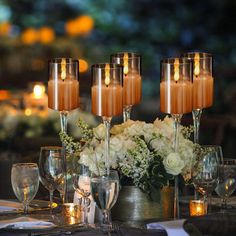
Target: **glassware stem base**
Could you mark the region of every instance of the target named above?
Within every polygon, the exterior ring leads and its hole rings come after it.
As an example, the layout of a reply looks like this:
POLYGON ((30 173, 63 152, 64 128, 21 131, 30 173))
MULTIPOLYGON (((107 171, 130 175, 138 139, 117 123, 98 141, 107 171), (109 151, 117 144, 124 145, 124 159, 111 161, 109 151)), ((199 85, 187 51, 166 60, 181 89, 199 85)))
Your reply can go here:
POLYGON ((200 122, 202 111, 202 109, 194 109, 192 112, 193 119, 194 129, 194 143, 198 143, 199 145, 199 134, 200 122))

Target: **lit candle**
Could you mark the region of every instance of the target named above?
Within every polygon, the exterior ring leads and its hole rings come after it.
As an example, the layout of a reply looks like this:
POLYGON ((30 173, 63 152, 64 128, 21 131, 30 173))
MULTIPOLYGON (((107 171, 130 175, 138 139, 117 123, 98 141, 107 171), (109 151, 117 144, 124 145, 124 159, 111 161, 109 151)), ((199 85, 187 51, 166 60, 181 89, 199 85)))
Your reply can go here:
POLYGON ((100 116, 111 117, 119 115, 122 113, 122 109, 123 105, 122 97, 123 89, 121 85, 115 83, 111 83, 110 75, 110 69, 109 64, 106 64, 105 71, 105 77, 104 84, 94 85, 92 87, 92 113, 97 115, 100 116))
POLYGON ((204 215, 208 212, 206 212, 207 206, 206 208, 206 203, 203 202, 205 201, 199 200, 190 200, 190 205, 189 203, 190 211, 190 216, 199 216, 204 215))
POLYGON ((76 78, 70 75, 66 69, 66 60, 62 58, 61 67, 61 72, 56 79, 50 79, 48 83, 48 107, 55 110, 62 111, 69 111, 78 108, 79 100, 79 83, 76 78))
POLYGON ((200 109, 212 106, 213 102, 213 78, 210 73, 210 72, 205 70, 201 68, 200 61, 200 57, 199 53, 196 53, 194 57, 194 67, 193 86, 193 108, 196 109, 200 109))
POLYGON ((62 215, 65 222, 65 223, 70 224, 80 223, 81 221, 81 215, 80 206, 76 204, 72 203, 66 203, 62 205, 62 215))

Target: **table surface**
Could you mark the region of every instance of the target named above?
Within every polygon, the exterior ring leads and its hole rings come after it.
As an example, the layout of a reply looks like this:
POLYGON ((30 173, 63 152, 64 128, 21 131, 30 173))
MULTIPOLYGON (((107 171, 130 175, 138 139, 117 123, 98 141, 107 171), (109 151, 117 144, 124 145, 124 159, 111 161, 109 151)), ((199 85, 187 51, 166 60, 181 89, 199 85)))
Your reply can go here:
MULTIPOLYGON (((195 227, 204 235, 210 236, 211 235, 224 235, 231 236, 236 235, 236 208, 234 208, 224 213, 214 212, 205 216, 197 217, 185 217, 188 225, 192 225, 195 227)), ((99 236, 109 235, 98 229, 87 228, 81 227, 67 227, 60 227, 52 230, 34 231, 34 232, 18 230, 6 229, 0 229, 0 236, 4 235, 9 236, 17 235, 20 236, 24 236, 29 235, 33 236, 40 235, 44 236, 49 235, 70 235, 77 236, 75 235, 84 236, 88 236, 92 235, 99 236)), ((111 235, 122 236, 137 236, 141 235, 154 236, 168 236, 164 230, 146 230, 145 226, 147 222, 133 222, 132 226, 136 227, 132 227, 124 222, 115 222, 116 225, 119 225, 119 230, 109 233, 111 235)), ((41 215, 43 217, 46 213, 48 216, 49 212, 41 212, 37 213, 33 213, 29 216, 37 218, 41 215)), ((1 214, 0 216, 0 220, 6 219, 10 217, 14 218, 18 215, 14 214, 7 215, 1 214)), ((157 219, 154 219, 150 222, 156 222, 161 221, 157 219)), ((197 236, 196 232, 189 235, 197 236)))

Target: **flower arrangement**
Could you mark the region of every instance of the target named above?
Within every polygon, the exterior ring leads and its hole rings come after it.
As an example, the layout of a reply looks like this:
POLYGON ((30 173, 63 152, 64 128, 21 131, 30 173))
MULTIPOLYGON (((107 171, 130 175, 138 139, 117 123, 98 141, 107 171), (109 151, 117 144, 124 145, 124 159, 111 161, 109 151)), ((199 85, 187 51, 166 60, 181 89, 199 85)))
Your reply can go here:
MULTIPOLYGON (((141 121, 134 121, 130 120, 122 124, 113 126, 111 130, 110 145, 110 157, 109 159, 111 167, 119 170, 121 174, 132 179, 134 184, 150 195, 164 186, 169 185, 176 175, 181 175, 185 180, 189 180, 191 176, 191 167, 194 160, 194 146, 193 142, 189 140, 191 133, 191 128, 181 126, 179 138, 179 153, 173 152, 173 140, 174 136, 173 125, 173 120, 167 116, 163 120, 157 119, 152 123, 148 123, 141 121)), ((104 171, 105 167, 104 148, 105 129, 102 123, 95 128, 90 128, 80 119, 78 125, 81 131, 81 138, 80 142, 76 142, 73 138, 64 133, 60 133, 62 141, 66 143, 69 158, 76 159, 79 163, 89 167, 92 172, 100 173, 104 171)))

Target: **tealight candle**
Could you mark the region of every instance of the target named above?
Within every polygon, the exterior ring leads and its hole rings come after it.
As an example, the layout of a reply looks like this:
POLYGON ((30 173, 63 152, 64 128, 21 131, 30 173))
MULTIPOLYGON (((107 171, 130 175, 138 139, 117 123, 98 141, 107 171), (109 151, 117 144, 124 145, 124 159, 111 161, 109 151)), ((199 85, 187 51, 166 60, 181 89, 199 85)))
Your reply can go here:
POLYGON ((62 216, 65 222, 66 223, 71 225, 73 224, 80 223, 81 221, 81 215, 80 206, 76 204, 72 203, 66 203, 62 205, 62 216))
POLYGON ((207 210, 206 203, 202 200, 190 200, 189 209, 190 207, 190 216, 198 216, 205 215, 206 213, 206 208, 207 210))

